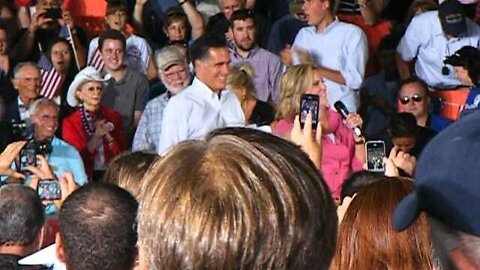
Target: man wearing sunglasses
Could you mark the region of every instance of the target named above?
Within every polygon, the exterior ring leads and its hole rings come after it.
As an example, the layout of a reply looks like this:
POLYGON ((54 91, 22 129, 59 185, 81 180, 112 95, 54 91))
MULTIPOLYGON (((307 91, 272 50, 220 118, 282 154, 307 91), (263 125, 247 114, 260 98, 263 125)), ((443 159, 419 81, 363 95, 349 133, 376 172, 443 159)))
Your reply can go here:
POLYGON ((405 80, 401 83, 398 97, 399 105, 399 112, 407 112, 412 114, 415 116, 418 126, 429 128, 437 132, 439 132, 448 126, 451 122, 438 115, 430 113, 429 110, 430 99, 428 96, 428 87, 424 81, 418 78, 412 78, 405 80))

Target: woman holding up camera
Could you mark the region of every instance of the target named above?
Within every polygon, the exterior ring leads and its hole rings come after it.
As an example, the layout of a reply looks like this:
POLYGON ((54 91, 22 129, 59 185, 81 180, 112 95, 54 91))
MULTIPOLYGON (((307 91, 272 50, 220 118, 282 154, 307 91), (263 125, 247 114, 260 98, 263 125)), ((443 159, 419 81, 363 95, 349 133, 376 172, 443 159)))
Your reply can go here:
POLYGON ((363 137, 358 137, 353 133, 351 128, 362 125, 362 119, 358 114, 352 113, 348 114, 345 124, 341 115, 328 107, 327 90, 319 73, 313 64, 304 64, 289 67, 282 77, 280 89, 280 97, 277 107, 276 121, 272 125, 272 132, 287 139, 293 126, 294 119, 301 111, 300 105, 303 94, 318 95, 319 99, 318 108, 318 127, 322 129, 322 156, 320 169, 329 187, 333 197, 337 199, 340 195, 342 183, 351 172, 361 170, 365 160, 364 141, 363 137))
POLYGON ((64 140, 73 145, 80 153, 84 162, 89 179, 95 181, 101 178, 109 161, 116 155, 126 149, 126 143, 122 128, 120 114, 114 110, 101 106, 101 102, 103 87, 103 79, 98 71, 92 67, 87 67, 78 73, 68 90, 67 101, 70 106, 78 108, 74 112, 64 119, 63 124, 63 136, 64 140))

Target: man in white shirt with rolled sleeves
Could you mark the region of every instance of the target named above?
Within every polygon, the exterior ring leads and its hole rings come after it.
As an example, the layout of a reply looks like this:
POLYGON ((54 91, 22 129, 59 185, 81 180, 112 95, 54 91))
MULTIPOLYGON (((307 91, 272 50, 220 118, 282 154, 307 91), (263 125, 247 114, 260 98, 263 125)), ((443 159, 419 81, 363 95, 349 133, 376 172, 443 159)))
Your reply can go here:
POLYGON ((197 139, 201 138, 209 132, 215 129, 230 126, 243 126, 245 123, 245 118, 239 101, 233 92, 225 89, 227 76, 230 70, 230 61, 229 52, 225 40, 221 37, 207 34, 201 37, 194 42, 190 50, 191 60, 195 68, 196 75, 191 85, 181 92, 170 99, 164 111, 162 126, 162 132, 158 149, 158 153, 162 154, 171 147, 180 142, 189 139, 197 139))
POLYGON ((305 0, 302 7, 308 22, 309 26, 301 29, 298 33, 291 48, 287 48, 281 52, 283 62, 288 65, 310 62, 316 65, 324 81, 327 91, 327 95, 329 102, 332 107, 335 102, 341 100, 347 107, 349 111, 356 111, 359 105, 359 98, 357 89, 359 89, 364 79, 365 68, 368 57, 368 48, 366 36, 358 26, 340 21, 334 16, 333 9, 335 0, 305 0))

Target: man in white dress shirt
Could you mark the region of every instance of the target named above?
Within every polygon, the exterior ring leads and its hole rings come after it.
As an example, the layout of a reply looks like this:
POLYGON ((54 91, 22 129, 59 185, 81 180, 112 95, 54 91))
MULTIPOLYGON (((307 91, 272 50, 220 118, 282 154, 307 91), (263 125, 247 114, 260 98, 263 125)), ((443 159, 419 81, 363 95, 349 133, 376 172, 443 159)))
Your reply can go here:
POLYGON ((357 89, 359 89, 364 78, 366 64, 368 57, 368 49, 366 36, 358 26, 340 21, 335 15, 333 11, 335 0, 305 0, 303 3, 303 10, 307 19, 309 26, 301 29, 298 33, 291 48, 288 47, 282 51, 282 59, 286 65, 312 62, 316 65, 324 81, 327 91, 327 96, 331 107, 337 101, 341 100, 345 104, 349 111, 357 111, 359 104, 359 98, 357 89))
POLYGON ((158 153, 162 154, 172 146, 184 140, 201 138, 209 132, 215 129, 230 126, 243 126, 245 122, 244 115, 240 103, 235 94, 226 89, 226 79, 230 69, 230 60, 229 53, 226 42, 223 38, 213 35, 206 34, 195 41, 190 50, 191 60, 195 69, 196 75, 191 85, 181 92, 170 99, 164 111, 162 126, 162 131, 159 144, 158 153))

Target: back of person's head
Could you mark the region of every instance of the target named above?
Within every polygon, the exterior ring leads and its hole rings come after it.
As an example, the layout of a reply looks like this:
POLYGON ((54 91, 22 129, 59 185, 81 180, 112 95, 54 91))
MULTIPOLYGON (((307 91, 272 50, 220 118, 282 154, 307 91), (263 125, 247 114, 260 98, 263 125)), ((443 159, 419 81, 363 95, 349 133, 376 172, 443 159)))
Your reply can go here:
POLYGON ((131 194, 119 187, 105 183, 93 183, 82 187, 73 193, 65 200, 59 213, 59 233, 57 237, 57 250, 60 259, 64 261, 69 270, 108 269, 114 270, 132 269, 137 255, 136 241, 137 243, 136 218, 138 205, 136 200, 131 194))
POLYGON ((364 187, 372 183, 382 180, 386 179, 385 176, 375 173, 364 170, 355 172, 346 178, 342 185, 342 189, 340 197, 341 203, 345 197, 352 197, 360 190, 364 187))
POLYGON ((241 62, 241 63, 234 65, 231 70, 227 78, 227 86, 230 88, 245 88, 251 95, 255 96, 255 86, 253 80, 255 76, 255 69, 250 63, 246 62, 241 62))
MULTIPOLYGON (((28 186, 16 184, 8 184, 0 187, 0 246, 19 246, 26 247, 31 245, 40 240, 41 230, 45 221, 44 211, 42 203, 35 191, 28 186)), ((34 251, 37 246, 30 251, 34 251)))
POLYGON ((114 40, 120 41, 122 43, 124 51, 126 48, 126 40, 123 34, 120 32, 116 30, 112 29, 107 29, 100 34, 98 41, 98 47, 100 51, 102 51, 104 42, 109 39, 114 40))
POLYGON ((335 207, 328 188, 317 170, 306 154, 295 145, 276 136, 251 129, 231 128, 214 131, 203 140, 181 142, 152 166, 145 176, 139 218, 140 261, 145 269, 328 269, 333 255, 336 240, 337 222, 335 207))
POLYGON ((125 152, 114 157, 109 163, 102 180, 105 182, 114 184, 128 191, 138 199, 141 192, 141 180, 150 166, 159 156, 154 153, 138 151, 136 152, 125 152))
POLYGON ((431 256, 432 252, 429 235, 429 228, 426 215, 421 215, 414 225, 404 232, 398 233, 393 230, 392 221, 392 212, 399 202, 413 190, 414 183, 410 179, 400 178, 389 178, 373 183, 360 190, 350 204, 339 227, 339 235, 336 254, 333 261, 333 269, 432 269, 432 263, 431 256))
POLYGON ((227 44, 225 38, 214 33, 207 33, 195 40, 190 49, 190 58, 192 63, 195 64, 196 60, 203 60, 207 59, 210 55, 210 49, 215 48, 226 48, 227 44))
POLYGON ((310 89, 313 83, 313 73, 316 69, 314 65, 308 64, 301 64, 288 67, 284 74, 282 75, 280 83, 280 96, 276 110, 277 114, 276 119, 293 119, 299 112, 299 108, 301 96, 306 90, 310 89))
POLYGON ((404 138, 417 137, 418 129, 415 117, 410 113, 394 113, 391 117, 389 124, 389 132, 392 138, 404 138))

